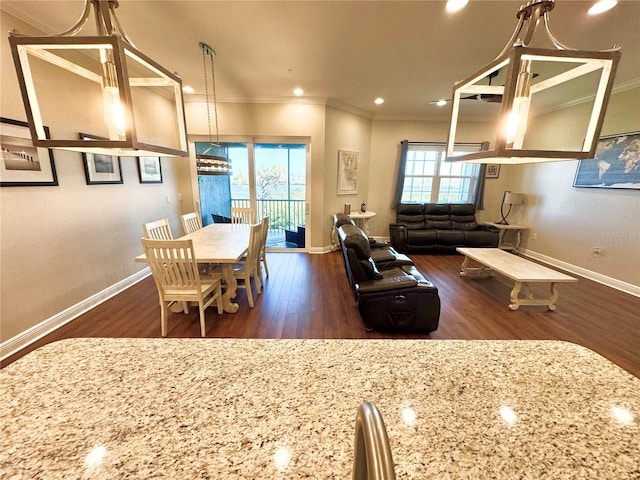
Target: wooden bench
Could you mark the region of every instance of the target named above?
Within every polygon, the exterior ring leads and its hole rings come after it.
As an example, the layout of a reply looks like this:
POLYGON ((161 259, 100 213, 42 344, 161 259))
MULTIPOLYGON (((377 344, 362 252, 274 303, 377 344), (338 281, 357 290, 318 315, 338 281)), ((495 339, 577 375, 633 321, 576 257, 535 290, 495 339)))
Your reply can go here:
POLYGON ((555 310, 558 297, 556 282, 576 282, 577 279, 497 248, 457 248, 456 250, 465 256, 460 272, 460 276, 481 275, 492 275, 494 271, 499 273, 514 281, 514 286, 510 294, 511 303, 508 308, 515 310, 521 305, 546 305, 549 310, 555 310), (534 298, 533 294, 528 287, 528 283, 550 283, 550 298, 534 298), (481 265, 480 267, 469 267, 470 259, 481 265), (520 291, 524 290, 525 298, 519 298, 520 291))

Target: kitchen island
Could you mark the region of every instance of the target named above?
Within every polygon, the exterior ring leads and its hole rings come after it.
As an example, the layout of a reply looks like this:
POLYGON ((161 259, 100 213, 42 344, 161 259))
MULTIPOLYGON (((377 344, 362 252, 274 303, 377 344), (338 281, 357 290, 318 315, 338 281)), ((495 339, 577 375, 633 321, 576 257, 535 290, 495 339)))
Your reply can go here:
POLYGON ((377 405, 385 421, 398 479, 564 479, 640 479, 640 380, 585 347, 558 341, 138 339, 70 339, 46 345, 0 370, 1 478, 24 479, 92 478, 243 479, 347 479, 351 477, 356 410, 365 399, 377 405))

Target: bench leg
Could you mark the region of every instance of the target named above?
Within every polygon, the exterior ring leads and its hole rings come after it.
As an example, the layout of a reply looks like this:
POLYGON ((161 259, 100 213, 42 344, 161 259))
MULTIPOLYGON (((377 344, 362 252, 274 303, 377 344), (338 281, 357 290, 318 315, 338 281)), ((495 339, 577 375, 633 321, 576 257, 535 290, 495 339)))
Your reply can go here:
POLYGON ((465 256, 463 262, 461 266, 460 276, 481 276, 485 277, 495 275, 492 269, 483 265, 475 267, 469 267, 469 257, 465 256))
POLYGON ((508 307, 512 310, 516 310, 522 305, 546 305, 550 311, 556 311, 556 304, 558 297, 557 287, 555 282, 550 282, 550 297, 546 298, 535 298, 533 294, 529 289, 527 284, 522 282, 515 282, 514 286, 510 294, 511 303, 508 307), (526 298, 519 298, 520 291, 523 290, 526 298))
POLYGON ((520 302, 518 297, 520 291, 522 287, 522 283, 516 281, 512 290, 510 294, 510 297, 511 303, 508 307, 512 310, 516 310, 520 307, 520 302))
POLYGON ((557 302, 558 296, 558 292, 556 287, 556 283, 552 282, 551 282, 550 286, 550 290, 551 296, 549 300, 548 309, 552 311, 556 311, 556 307, 555 303, 557 302))

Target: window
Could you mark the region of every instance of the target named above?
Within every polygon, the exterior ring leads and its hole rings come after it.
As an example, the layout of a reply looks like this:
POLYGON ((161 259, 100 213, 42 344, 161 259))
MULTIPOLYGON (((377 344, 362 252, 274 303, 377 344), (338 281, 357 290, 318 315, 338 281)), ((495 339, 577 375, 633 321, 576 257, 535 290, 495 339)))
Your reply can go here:
MULTIPOLYGON (((473 203, 480 170, 480 164, 446 162, 446 145, 437 143, 409 143, 404 173, 404 181, 401 199, 401 203, 473 203)), ((481 150, 481 146, 477 144, 458 145, 453 155, 460 155, 481 150)))

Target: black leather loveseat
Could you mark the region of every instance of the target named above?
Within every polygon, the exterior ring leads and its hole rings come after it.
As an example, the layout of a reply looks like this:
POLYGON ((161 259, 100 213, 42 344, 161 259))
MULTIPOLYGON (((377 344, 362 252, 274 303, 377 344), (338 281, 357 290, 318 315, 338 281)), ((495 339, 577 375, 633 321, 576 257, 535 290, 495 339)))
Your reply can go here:
POLYGON ((389 225, 390 241, 394 248, 401 252, 444 253, 454 253, 457 247, 497 247, 499 239, 499 230, 494 227, 478 224, 475 217, 475 204, 413 204, 399 203, 396 208, 396 222, 389 225))
POLYGON ((350 223, 338 227, 338 236, 348 278, 355 295, 359 312, 367 329, 402 331, 407 332, 430 332, 438 328, 440 309, 440 301, 437 288, 422 276, 407 256, 396 252, 392 247, 381 245, 377 248, 371 248, 372 243, 360 228, 350 223))

